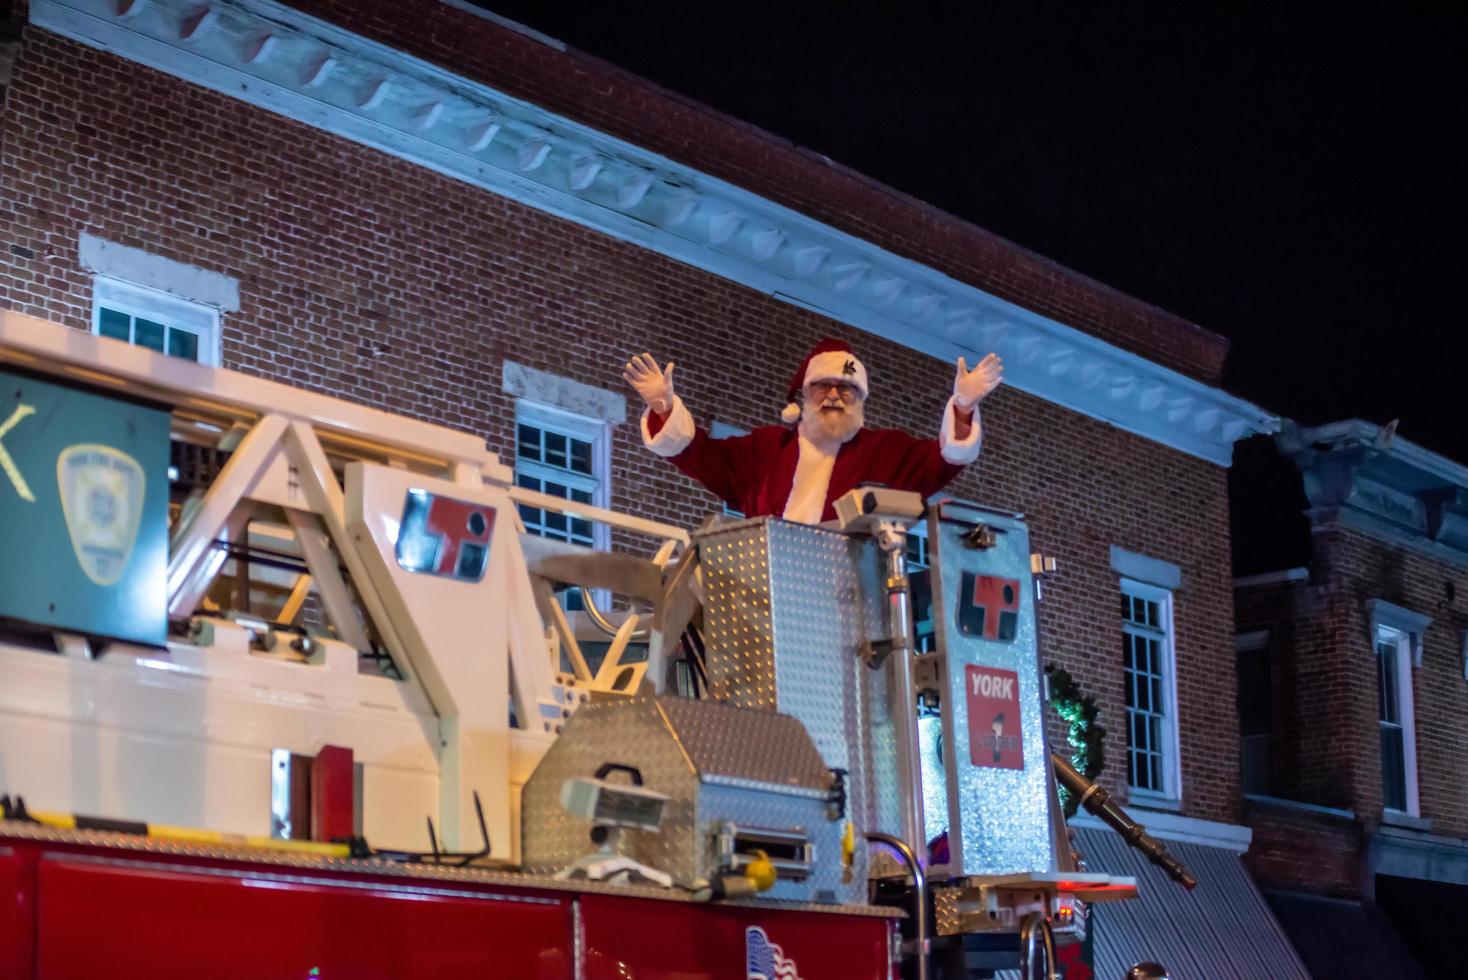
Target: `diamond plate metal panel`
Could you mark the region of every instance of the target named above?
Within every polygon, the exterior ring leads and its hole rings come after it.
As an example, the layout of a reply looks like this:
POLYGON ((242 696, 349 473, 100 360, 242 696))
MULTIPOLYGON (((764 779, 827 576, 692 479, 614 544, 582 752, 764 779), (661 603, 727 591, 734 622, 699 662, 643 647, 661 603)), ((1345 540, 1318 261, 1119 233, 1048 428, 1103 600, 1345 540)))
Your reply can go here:
POLYGON ((774 709, 776 704, 774 627, 769 586, 766 523, 765 519, 729 523, 698 538, 705 596, 705 643, 708 656, 708 678, 711 697, 752 707, 774 709))
MULTIPOLYGON (((847 769, 850 812, 860 831, 900 832, 895 741, 888 701, 891 664, 878 671, 867 668, 859 655, 864 642, 885 638, 887 630, 880 556, 873 540, 769 517, 726 524, 697 536, 705 588, 705 640, 711 697, 792 715, 804 723, 828 767, 847 769)), ((858 858, 863 874, 867 859, 863 852, 858 858)))
POLYGON ((701 778, 716 776, 782 786, 801 787, 825 794, 831 786, 831 775, 801 723, 796 718, 765 711, 749 711, 729 704, 668 697, 655 701, 667 721, 668 727, 683 748, 701 778))
POLYGON ((937 886, 932 889, 934 912, 935 931, 938 936, 949 936, 961 934, 963 930, 959 908, 959 900, 962 895, 963 889, 959 887, 937 886))
POLYGON ((645 787, 669 795, 660 834, 624 830, 623 851, 637 860, 671 874, 680 885, 690 888, 718 871, 715 836, 726 822, 749 828, 800 832, 815 845, 815 867, 805 881, 781 881, 761 898, 852 904, 866 901, 865 869, 857 866, 850 882, 841 882, 840 849, 842 823, 826 817, 830 775, 805 728, 794 718, 724 703, 664 697, 621 700, 586 705, 574 715, 527 782, 522 793, 524 870, 550 874, 592 849, 589 820, 571 816, 560 806, 560 788, 567 778, 592 775, 601 764, 611 761, 633 766, 642 772, 645 787))
POLYGON ((713 867, 715 860, 713 833, 723 823, 731 820, 739 826, 799 832, 805 834, 813 845, 813 862, 810 876, 802 881, 778 880, 772 889, 760 895, 761 899, 824 902, 847 904, 866 902, 868 887, 864 871, 854 867, 850 882, 842 882, 841 849, 842 822, 827 819, 824 801, 724 787, 705 787, 698 806, 699 824, 704 829, 705 867, 713 867))
POLYGON ((1044 729, 1042 685, 1027 528, 1018 516, 947 501, 930 519, 935 634, 945 662, 942 698, 942 745, 948 797, 951 859, 949 869, 954 876, 966 876, 1049 872, 1058 868, 1052 822, 1059 819, 1044 729), (965 689, 969 666, 1016 673, 1024 768, 1012 769, 976 765, 971 763, 968 694, 965 689), (966 634, 958 625, 964 572, 1019 582, 1018 608, 1013 639, 1007 641, 966 634), (967 546, 962 538, 978 522, 995 529, 995 546, 981 549, 967 546))
POLYGON ((560 802, 561 785, 571 777, 590 777, 606 761, 635 766, 642 772, 645 787, 669 796, 659 834, 628 829, 622 835, 623 852, 643 863, 669 873, 681 884, 689 884, 699 877, 695 857, 695 819, 698 779, 692 764, 668 728, 665 718, 652 698, 585 704, 569 719, 561 735, 554 741, 522 790, 522 863, 525 871, 552 874, 594 848, 589 838, 592 821, 567 814, 560 802))

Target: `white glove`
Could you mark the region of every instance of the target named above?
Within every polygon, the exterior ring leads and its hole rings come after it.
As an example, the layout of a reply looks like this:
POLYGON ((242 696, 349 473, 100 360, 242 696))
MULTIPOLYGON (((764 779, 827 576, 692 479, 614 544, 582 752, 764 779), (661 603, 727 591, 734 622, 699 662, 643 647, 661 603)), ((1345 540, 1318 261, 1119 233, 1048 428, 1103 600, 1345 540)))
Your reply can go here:
POLYGON ((960 356, 957 361, 957 373, 952 394, 959 407, 966 411, 970 411, 987 395, 1001 384, 1003 373, 1002 360, 996 355, 990 352, 971 372, 967 367, 965 358, 960 356))
POLYGON ((666 417, 674 405, 674 392, 672 378, 674 363, 670 362, 661 370, 649 353, 632 356, 624 368, 623 377, 637 392, 652 411, 661 417, 666 417))

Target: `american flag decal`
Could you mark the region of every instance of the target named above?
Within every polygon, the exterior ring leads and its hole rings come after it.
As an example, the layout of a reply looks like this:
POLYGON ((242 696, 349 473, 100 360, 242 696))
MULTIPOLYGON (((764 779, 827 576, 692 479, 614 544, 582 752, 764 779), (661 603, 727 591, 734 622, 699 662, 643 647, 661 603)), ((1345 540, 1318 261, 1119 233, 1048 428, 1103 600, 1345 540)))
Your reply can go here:
POLYGON ((757 926, 751 926, 746 929, 746 980, 800 980, 796 964, 793 959, 785 956, 780 946, 771 942, 763 929, 757 926))

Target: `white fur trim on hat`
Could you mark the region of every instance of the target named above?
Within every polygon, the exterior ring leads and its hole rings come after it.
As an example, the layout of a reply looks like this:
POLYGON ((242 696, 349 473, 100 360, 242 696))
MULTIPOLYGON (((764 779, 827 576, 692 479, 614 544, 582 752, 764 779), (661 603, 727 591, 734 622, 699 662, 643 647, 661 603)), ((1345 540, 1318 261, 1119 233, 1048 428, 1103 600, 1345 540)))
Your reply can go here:
POLYGON ((814 381, 827 380, 839 380, 852 384, 859 392, 863 400, 868 396, 868 375, 864 366, 850 351, 826 351, 812 357, 809 362, 803 384, 808 385, 814 381))
POLYGON ((781 411, 780 416, 783 422, 787 424, 793 424, 800 419, 802 412, 801 405, 797 402, 791 400, 781 411))

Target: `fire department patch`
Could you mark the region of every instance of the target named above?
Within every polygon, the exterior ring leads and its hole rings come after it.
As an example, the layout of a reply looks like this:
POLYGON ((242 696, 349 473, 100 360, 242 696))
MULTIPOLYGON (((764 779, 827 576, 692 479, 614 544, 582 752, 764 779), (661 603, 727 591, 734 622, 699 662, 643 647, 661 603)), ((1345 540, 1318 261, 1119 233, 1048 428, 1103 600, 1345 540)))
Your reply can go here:
POLYGON ((1024 769, 1018 682, 1017 672, 968 664, 965 671, 971 763, 976 766, 1011 769, 1024 769))
POLYGON ((486 571, 495 514, 493 509, 484 505, 436 495, 417 489, 410 489, 407 494, 396 546, 396 557, 399 565, 410 572, 430 574, 476 582, 482 579, 486 571))
POLYGON ((963 635, 1002 642, 1011 642, 1015 639, 1018 622, 1020 583, 1016 580, 964 572, 957 607, 958 628, 963 635))
POLYGON ((99 444, 76 444, 62 450, 57 457, 58 488, 67 530, 78 561, 87 577, 97 585, 110 586, 119 580, 127 566, 138 533, 146 480, 142 467, 131 456, 112 447, 99 444))

